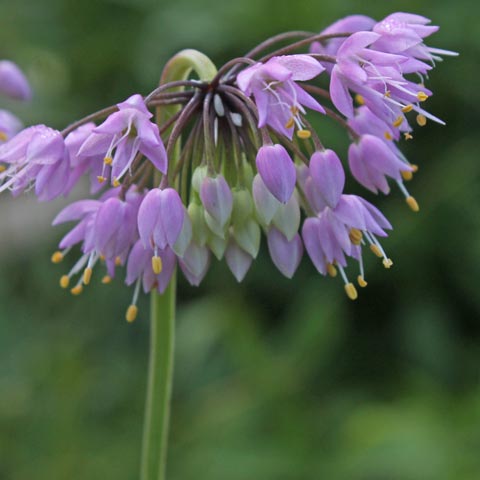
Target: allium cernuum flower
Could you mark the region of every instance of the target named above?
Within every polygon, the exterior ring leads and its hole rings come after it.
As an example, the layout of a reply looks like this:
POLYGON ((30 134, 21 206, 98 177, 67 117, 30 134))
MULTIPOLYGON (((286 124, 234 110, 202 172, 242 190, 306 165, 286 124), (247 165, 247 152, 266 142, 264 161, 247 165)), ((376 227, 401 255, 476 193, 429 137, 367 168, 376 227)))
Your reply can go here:
POLYGON ((305 112, 304 107, 324 113, 323 107, 310 95, 295 82, 310 80, 318 76, 325 69, 318 61, 307 55, 290 55, 286 56, 273 57, 264 64, 258 63, 246 69, 238 75, 237 82, 241 90, 248 95, 253 95, 258 107, 259 121, 258 126, 263 127, 267 124, 280 133, 291 139, 296 125, 301 135, 306 133, 301 117, 305 112))
MULTIPOLYGON (((120 180, 129 170, 134 160, 139 152, 151 161, 154 166, 162 173, 167 173, 167 160, 165 148, 160 138, 157 125, 150 121, 153 114, 148 111, 141 95, 135 94, 125 101, 117 105, 118 111, 110 115, 102 124, 95 128, 85 141, 79 150, 78 155, 90 157, 103 154, 105 167, 111 166, 112 185, 116 187, 120 180)), ((105 170, 98 178, 99 182, 106 181, 105 170)))
MULTIPOLYGON (((425 126, 428 119, 445 124, 423 106, 433 93, 426 84, 438 60, 456 53, 427 46, 426 39, 438 29, 425 17, 397 11, 380 21, 361 15, 349 15, 315 34, 299 31, 276 35, 217 69, 209 59, 194 50, 181 51, 165 67, 160 85, 146 95, 134 94, 124 101, 97 111, 59 131, 40 124, 25 129, 14 115, 0 109, 0 191, 10 190, 15 196, 32 188, 40 201, 69 195, 86 175, 90 185, 90 198, 72 203, 60 212, 53 224, 73 221, 77 224, 64 236, 51 259, 57 264, 71 251, 78 258, 59 282, 64 289, 75 279, 71 293, 78 294, 93 281, 95 265, 105 270, 100 282, 108 283, 126 266, 124 281, 133 287, 133 298, 125 317, 130 322, 136 318, 139 292, 166 291, 177 267, 190 285, 201 284, 214 260, 224 261, 236 280, 242 281, 260 253, 263 238, 274 266, 287 278, 293 278, 305 251, 320 274, 342 278, 348 298, 355 299, 359 293, 350 278, 355 267, 357 284, 365 288, 364 252, 369 249, 389 269, 393 263, 380 242, 392 227, 382 213, 365 198, 344 192, 347 174, 370 192, 388 194, 395 183, 412 211, 419 211, 418 203, 405 186, 417 169, 402 153, 402 141, 414 142, 414 126, 425 126), (349 141, 348 158, 341 158, 329 146, 328 130, 315 127, 315 117, 339 124, 349 141), (178 60, 182 74, 191 62, 195 75, 176 79, 178 60)), ((19 99, 30 98, 30 88, 23 74, 10 62, 0 61, 0 93, 19 99)))

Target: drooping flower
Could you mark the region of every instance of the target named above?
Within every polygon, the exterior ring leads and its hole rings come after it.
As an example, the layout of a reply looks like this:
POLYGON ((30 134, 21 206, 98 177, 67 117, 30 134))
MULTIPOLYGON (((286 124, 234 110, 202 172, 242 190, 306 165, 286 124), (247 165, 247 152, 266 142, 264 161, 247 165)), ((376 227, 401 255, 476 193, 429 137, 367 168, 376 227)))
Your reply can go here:
POLYGON ((29 100, 32 95, 31 89, 28 81, 23 73, 16 64, 8 60, 0 60, 0 93, 13 99, 20 100, 29 100))
POLYGON ((267 240, 270 256, 273 262, 282 274, 288 278, 292 278, 299 265, 303 255, 303 245, 299 234, 298 233, 289 241, 285 236, 285 235, 275 228, 271 228, 267 235, 267 240))
MULTIPOLYGON (((148 111, 141 95, 135 94, 122 103, 117 104, 118 111, 112 114, 100 125, 93 129, 91 134, 86 138, 77 155, 91 157, 103 154, 105 168, 111 165, 111 176, 112 184, 116 187, 120 180, 130 169, 134 160, 139 152, 151 161, 155 168, 165 174, 167 170, 167 158, 165 148, 159 135, 158 126, 149 120, 154 115, 148 111)), ((104 170, 98 179, 101 183, 106 180, 104 170)))
POLYGON ((4 143, 10 139, 18 133, 23 127, 22 122, 13 114, 6 110, 0 109, 0 145, 4 143))
POLYGON ((285 56, 273 57, 264 64, 258 63, 242 71, 237 78, 237 83, 240 89, 247 95, 253 95, 258 108, 259 120, 258 124, 259 128, 269 125, 275 130, 291 139, 296 125, 300 136, 306 136, 309 132, 305 130, 300 116, 305 114, 305 107, 324 113, 323 107, 310 95, 295 82, 309 80, 318 76, 325 69, 318 61, 307 55, 289 55, 285 56))

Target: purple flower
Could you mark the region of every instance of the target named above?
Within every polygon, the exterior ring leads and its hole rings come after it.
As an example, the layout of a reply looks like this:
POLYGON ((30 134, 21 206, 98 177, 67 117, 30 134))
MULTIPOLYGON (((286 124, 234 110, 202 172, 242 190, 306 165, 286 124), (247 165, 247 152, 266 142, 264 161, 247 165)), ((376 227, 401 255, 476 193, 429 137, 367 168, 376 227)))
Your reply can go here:
POLYGON ((141 204, 138 214, 138 228, 139 234, 145 248, 150 248, 153 252, 152 261, 153 269, 156 274, 160 273, 162 269, 162 265, 157 254, 157 250, 163 250, 168 246, 173 248, 182 231, 185 214, 184 207, 178 193, 172 188, 161 189, 157 188, 148 192, 141 204))
POLYGON ((283 275, 288 278, 292 278, 301 260, 303 253, 303 245, 299 234, 297 233, 290 242, 280 231, 275 228, 271 228, 268 233, 267 240, 270 256, 273 262, 283 275))
MULTIPOLYGON (((92 132, 86 139, 78 152, 79 156, 93 157, 99 155, 103 155, 105 167, 111 166, 112 183, 115 187, 119 181, 129 170, 135 158, 139 152, 151 161, 154 166, 161 172, 165 174, 167 170, 167 158, 165 148, 160 137, 157 125, 149 121, 153 115, 148 111, 141 95, 135 94, 122 103, 117 104, 118 111, 112 114, 100 125, 92 130, 92 132)), ((100 182, 105 180, 105 170, 99 177, 100 182)))
POLYGON ((65 153, 65 147, 63 138, 59 132, 43 125, 37 125, 23 130, 6 143, 0 146, 0 163, 7 164, 0 176, 0 192, 10 189, 15 197, 35 184, 35 193, 40 201, 49 201, 63 194, 67 185, 70 172, 70 166, 68 158, 65 153))
POLYGON ((301 119, 301 115, 305 114, 305 107, 324 113, 323 107, 295 82, 300 81, 311 80, 320 74, 325 69, 318 61, 308 55, 288 55, 270 58, 265 64, 258 63, 240 72, 237 77, 237 83, 240 89, 248 96, 253 94, 258 108, 259 120, 259 128, 263 127, 267 124, 280 133, 291 139, 295 124, 300 130, 304 129, 301 119))
POLYGON ((267 226, 270 224, 281 204, 272 194, 266 186, 260 174, 256 174, 253 180, 252 187, 252 192, 257 215, 260 221, 267 226))
POLYGON ((225 228, 231 216, 233 207, 233 196, 230 188, 223 175, 218 175, 214 177, 206 176, 202 181, 200 187, 200 197, 205 210, 205 220, 210 229, 219 236, 223 237, 225 228))
POLYGON ((201 246, 192 241, 181 259, 179 259, 179 265, 189 283, 194 286, 198 286, 201 282, 206 274, 210 265, 211 257, 210 250, 205 246, 201 246))
POLYGON ((351 172, 357 181, 365 187, 375 193, 379 190, 388 195, 390 189, 386 177, 389 176, 398 182, 402 182, 402 177, 401 172, 409 172, 414 171, 412 167, 398 158, 398 156, 388 147, 384 141, 372 135, 361 135, 359 143, 352 143, 349 148, 349 164, 351 172))
POLYGON ((0 63, 0 93, 16 100, 28 100, 31 98, 32 94, 30 86, 25 76, 18 66, 12 62, 7 60, 2 60, 0 63))
POLYGON ((18 133, 23 127, 22 122, 13 114, 6 110, 0 109, 0 145, 4 143, 10 139, 18 133))
POLYGON ((241 248, 238 245, 233 239, 230 239, 227 248, 225 252, 225 257, 227 265, 238 282, 242 281, 249 269, 252 263, 253 259, 251 255, 241 248))
POLYGON ((294 191, 296 180, 296 172, 294 164, 285 148, 281 145, 265 145, 260 148, 256 157, 256 164, 260 175, 265 185, 273 196, 279 201, 283 203, 287 203, 294 191))

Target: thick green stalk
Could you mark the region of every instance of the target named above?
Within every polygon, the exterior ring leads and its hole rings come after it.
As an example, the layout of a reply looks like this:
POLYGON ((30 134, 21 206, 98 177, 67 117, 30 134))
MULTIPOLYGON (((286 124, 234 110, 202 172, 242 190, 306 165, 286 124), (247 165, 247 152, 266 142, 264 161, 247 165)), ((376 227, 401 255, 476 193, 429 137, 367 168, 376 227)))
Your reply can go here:
POLYGON ((166 291, 161 295, 154 291, 151 295, 151 315, 150 354, 148 372, 148 379, 141 471, 141 480, 164 480, 166 473, 166 463, 171 399, 173 378, 175 326, 176 282, 175 272, 166 291))
MULTIPOLYGON (((154 290, 151 295, 151 332, 146 407, 142 451, 140 480, 166 480, 166 472, 167 450, 170 418, 170 407, 173 379, 175 324, 176 282, 176 272, 174 272, 169 285, 165 292, 160 295, 154 290)), ((166 65, 161 77, 160 84, 178 80, 186 80, 193 70, 201 81, 209 81, 215 77, 217 70, 211 61, 203 54, 194 50, 184 50, 175 55, 166 65)), ((156 120, 159 125, 166 119, 178 111, 178 106, 163 106, 157 108, 156 120)), ((181 147, 179 139, 169 159, 169 168, 172 172, 180 157, 181 147)), ((160 181, 156 178, 155 185, 160 181)))

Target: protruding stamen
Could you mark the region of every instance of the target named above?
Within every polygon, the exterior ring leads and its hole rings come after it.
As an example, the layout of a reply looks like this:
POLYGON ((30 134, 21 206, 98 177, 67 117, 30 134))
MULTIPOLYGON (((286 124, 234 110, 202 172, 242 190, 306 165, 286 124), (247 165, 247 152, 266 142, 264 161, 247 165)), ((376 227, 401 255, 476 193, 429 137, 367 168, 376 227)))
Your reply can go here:
POLYGON ((365 103, 365 101, 362 95, 358 94, 355 95, 355 100, 358 105, 364 105, 365 103))
POLYGON ((384 97, 389 98, 391 98, 391 92, 388 90, 386 90, 384 94, 384 97))
POLYGON ((70 290, 70 291, 72 295, 76 296, 80 295, 83 291, 83 287, 80 283, 70 290))
POLYGON ((384 135, 385 139, 390 141, 391 140, 393 139, 392 135, 389 133, 391 132, 385 131, 384 135))
POLYGON ((297 131, 297 137, 301 139, 308 139, 311 137, 311 133, 310 131, 305 129, 302 129, 297 131))
POLYGON ((106 275, 102 278, 101 283, 107 285, 105 284, 110 284, 112 280, 112 278, 108 275, 106 275))
POLYGON ((51 262, 55 264, 61 263, 64 257, 63 253, 61 251, 57 251, 53 253, 51 257, 51 262))
POLYGON ((104 164, 107 165, 112 165, 113 161, 113 158, 110 156, 106 156, 104 159, 104 164))
POLYGON ((118 256, 116 257, 115 258, 115 266, 121 266, 122 264, 122 259, 118 256))
POLYGON ((414 164, 410 164, 411 167, 413 172, 415 173, 417 172, 419 168, 418 165, 414 164))
POLYGON ((120 182, 117 178, 113 178, 113 182, 112 183, 113 187, 115 187, 115 188, 120 186, 121 183, 120 182))
POLYGON ((422 127, 426 125, 427 121, 426 117, 424 115, 420 114, 418 114, 416 118, 417 124, 422 127))
POLYGON ((347 295, 349 299, 354 300, 356 300, 358 297, 358 293, 355 287, 352 283, 348 282, 350 283, 345 284, 344 288, 347 295))
POLYGON ((365 280, 362 275, 358 275, 357 278, 358 285, 362 288, 366 287, 368 284, 365 280))
POLYGON ((418 212, 420 209, 418 203, 414 197, 413 196, 409 196, 406 198, 406 202, 410 209, 414 212, 418 212))
POLYGON ((97 176, 97 181, 100 183, 104 183, 106 181, 106 177, 101 175, 99 176, 97 176))
POLYGON ((403 113, 408 113, 412 111, 414 107, 412 104, 409 104, 405 106, 401 109, 403 113))
POLYGON ((361 231, 355 228, 351 228, 349 234, 350 241, 355 245, 360 245, 363 235, 361 231))
POLYGON ((127 310, 126 313, 125 317, 127 321, 127 322, 132 323, 136 318, 138 314, 138 307, 135 305, 130 305, 127 310))
POLYGON ((393 126, 397 128, 403 123, 403 116, 398 116, 393 123, 393 126))
POLYGON ((405 140, 408 140, 406 141, 413 139, 413 137, 409 132, 405 132, 404 135, 405 140))
POLYGON ((161 273, 163 267, 162 262, 162 260, 160 256, 158 256, 156 255, 152 257, 152 266, 153 272, 157 275, 161 273))
POLYGON ((383 256, 383 255, 379 247, 375 244, 371 244, 370 247, 370 249, 378 258, 382 258, 383 256))
POLYGON ((329 276, 333 278, 337 276, 337 270, 333 264, 328 263, 327 266, 327 272, 329 276))
POLYGON ((60 283, 61 288, 65 289, 68 288, 70 281, 70 277, 67 275, 63 275, 60 279, 59 285, 60 283))
POLYGON ((424 102, 425 101, 429 98, 427 94, 425 92, 421 91, 417 93, 417 97, 420 102, 424 102))
POLYGON ((293 117, 291 117, 287 122, 285 125, 285 128, 288 129, 293 128, 295 123, 295 121, 293 117))
POLYGON ((384 258, 382 262, 384 267, 387 269, 390 269, 393 265, 393 261, 389 258, 384 258))
POLYGON ((413 176, 413 171, 402 171, 400 172, 402 177, 405 181, 409 181, 412 180, 413 176))
POLYGON ((87 285, 90 283, 93 271, 92 268, 88 267, 84 270, 83 277, 83 282, 86 286, 87 285))

